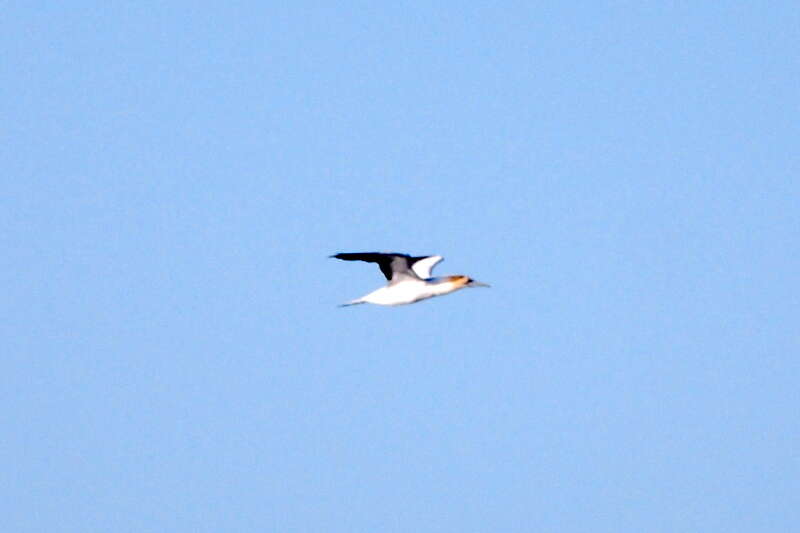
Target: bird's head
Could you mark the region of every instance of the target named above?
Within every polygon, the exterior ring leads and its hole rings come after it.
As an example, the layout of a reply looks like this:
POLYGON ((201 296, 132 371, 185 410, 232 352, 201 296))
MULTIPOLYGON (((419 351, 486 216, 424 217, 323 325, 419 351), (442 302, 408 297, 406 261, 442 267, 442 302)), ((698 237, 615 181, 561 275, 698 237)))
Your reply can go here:
POLYGON ((468 287, 490 287, 490 285, 475 280, 467 276, 463 275, 454 275, 448 277, 448 280, 459 288, 468 287))

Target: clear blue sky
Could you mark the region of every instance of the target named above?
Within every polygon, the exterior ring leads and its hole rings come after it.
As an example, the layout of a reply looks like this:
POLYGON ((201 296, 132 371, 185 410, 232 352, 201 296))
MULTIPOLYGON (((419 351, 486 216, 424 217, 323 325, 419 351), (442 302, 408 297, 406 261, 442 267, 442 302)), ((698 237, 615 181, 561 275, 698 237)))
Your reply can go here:
POLYGON ((619 2, 584 3, 360 2, 149 2, 3 2, 0 149, 0 381, 0 506, 4 532, 609 532, 785 532, 800 529, 800 11, 796 2, 619 2), (437 274, 463 273, 494 285, 402 308, 335 307, 384 283, 375 266, 326 259, 331 252, 376 250, 445 255, 437 274))

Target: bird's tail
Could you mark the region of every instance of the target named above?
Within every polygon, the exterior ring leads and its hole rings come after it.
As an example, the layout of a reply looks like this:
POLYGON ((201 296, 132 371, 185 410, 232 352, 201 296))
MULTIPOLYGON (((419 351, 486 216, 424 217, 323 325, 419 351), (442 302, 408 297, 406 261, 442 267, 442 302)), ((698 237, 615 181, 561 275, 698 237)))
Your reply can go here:
POLYGON ((359 299, 352 300, 348 302, 339 305, 338 307, 343 307, 356 305, 366 303, 366 302, 359 298, 359 299))

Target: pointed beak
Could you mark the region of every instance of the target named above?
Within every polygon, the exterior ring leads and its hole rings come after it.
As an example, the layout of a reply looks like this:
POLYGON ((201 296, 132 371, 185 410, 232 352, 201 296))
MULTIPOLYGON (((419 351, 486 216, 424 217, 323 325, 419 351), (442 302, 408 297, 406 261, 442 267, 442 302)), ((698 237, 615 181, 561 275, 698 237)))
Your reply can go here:
POLYGON ((468 287, 492 287, 489 284, 470 279, 467 284, 468 287))

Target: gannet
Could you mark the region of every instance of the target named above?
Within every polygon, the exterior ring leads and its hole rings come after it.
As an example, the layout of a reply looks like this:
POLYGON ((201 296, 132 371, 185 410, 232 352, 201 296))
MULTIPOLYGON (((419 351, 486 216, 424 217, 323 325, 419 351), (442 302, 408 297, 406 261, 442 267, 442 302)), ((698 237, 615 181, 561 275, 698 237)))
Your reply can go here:
POLYGON ((329 257, 349 261, 363 261, 377 264, 388 281, 388 284, 360 298, 355 299, 341 305, 340 307, 366 303, 388 306, 393 306, 409 304, 433 297, 450 293, 468 287, 488 287, 490 285, 476 281, 466 275, 453 275, 441 277, 431 277, 431 269, 443 260, 443 256, 410 256, 405 254, 369 252, 367 253, 338 253, 329 257))

